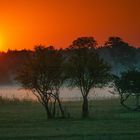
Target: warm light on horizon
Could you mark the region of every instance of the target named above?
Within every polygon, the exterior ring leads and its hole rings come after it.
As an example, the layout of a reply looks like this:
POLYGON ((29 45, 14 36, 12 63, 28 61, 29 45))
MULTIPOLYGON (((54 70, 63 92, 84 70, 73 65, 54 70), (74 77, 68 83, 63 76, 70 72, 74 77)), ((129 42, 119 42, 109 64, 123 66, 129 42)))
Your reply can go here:
POLYGON ((111 36, 119 36, 125 41, 135 46, 136 47, 140 47, 140 17, 139 19, 140 11, 139 7, 140 1, 138 0, 77 0, 31 0, 4 0, 0 2, 0 33, 3 32, 5 41, 3 43, 3 35, 0 39, 0 50, 5 51, 9 49, 33 49, 34 45, 42 44, 46 46, 52 45, 58 48, 64 48, 69 46, 73 40, 78 37, 85 36, 93 36, 97 40, 98 44, 102 44, 111 36))
POLYGON ((4 40, 2 36, 0 34, 0 51, 6 51, 4 45, 4 40))

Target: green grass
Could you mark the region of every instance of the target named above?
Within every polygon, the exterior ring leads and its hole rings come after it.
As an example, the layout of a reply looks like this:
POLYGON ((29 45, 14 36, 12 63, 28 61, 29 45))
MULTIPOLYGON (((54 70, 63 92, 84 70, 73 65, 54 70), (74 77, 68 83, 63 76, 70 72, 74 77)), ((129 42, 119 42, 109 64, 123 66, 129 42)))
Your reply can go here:
POLYGON ((22 101, 17 100, 11 101, 3 101, 0 98, 0 140, 140 140, 140 112, 132 112, 125 109, 120 106, 117 99, 97 101, 90 101, 90 118, 86 119, 82 119, 80 114, 81 110, 81 102, 67 102, 63 104, 67 110, 71 115, 69 119, 63 119, 65 120, 59 119, 47 121, 46 117, 46 113, 44 109, 41 105, 35 102, 27 101, 26 100, 22 101))

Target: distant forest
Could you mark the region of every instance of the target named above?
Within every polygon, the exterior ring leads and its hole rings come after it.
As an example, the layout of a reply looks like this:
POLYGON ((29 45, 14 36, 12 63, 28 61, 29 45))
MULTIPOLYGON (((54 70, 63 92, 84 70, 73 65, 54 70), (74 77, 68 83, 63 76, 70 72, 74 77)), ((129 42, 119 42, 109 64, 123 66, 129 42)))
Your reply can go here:
MULTIPOLYGON (((116 37, 110 37, 106 43, 102 46, 98 46, 96 49, 101 58, 102 58, 108 63, 112 66, 112 73, 116 74, 118 76, 121 71, 124 71, 132 67, 138 67, 136 68, 140 69, 140 48, 137 48, 130 45, 126 42, 121 39, 122 38, 116 37)), ((6 52, 0 52, 0 84, 2 85, 6 85, 15 84, 15 77, 16 73, 20 67, 24 64, 25 61, 28 61, 28 57, 34 53, 34 51, 23 49, 25 50, 9 50, 6 52)))

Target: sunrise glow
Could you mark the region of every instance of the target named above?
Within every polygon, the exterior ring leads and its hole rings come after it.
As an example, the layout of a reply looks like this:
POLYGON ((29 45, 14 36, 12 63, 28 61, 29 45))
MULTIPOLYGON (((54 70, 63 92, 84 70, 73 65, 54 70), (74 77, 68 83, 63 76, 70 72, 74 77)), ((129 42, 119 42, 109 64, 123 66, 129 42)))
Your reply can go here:
POLYGON ((99 44, 103 44, 107 40, 109 36, 119 36, 133 45, 140 48, 140 20, 139 16, 140 12, 139 8, 140 2, 139 0, 77 0, 23 0, 4 0, 0 2, 0 33, 2 29, 2 31, 5 36, 6 42, 2 48, 2 40, 1 43, 1 47, 3 50, 12 49, 24 49, 22 48, 32 49, 35 45, 42 44, 47 46, 49 45, 53 45, 58 48, 62 47, 63 48, 67 47, 74 39, 80 36, 94 36, 99 44))
POLYGON ((0 35, 0 51, 5 51, 4 44, 4 40, 0 35))
POLYGON ((140 140, 140 0, 0 0, 0 140, 34 140, 89 140, 140 140))

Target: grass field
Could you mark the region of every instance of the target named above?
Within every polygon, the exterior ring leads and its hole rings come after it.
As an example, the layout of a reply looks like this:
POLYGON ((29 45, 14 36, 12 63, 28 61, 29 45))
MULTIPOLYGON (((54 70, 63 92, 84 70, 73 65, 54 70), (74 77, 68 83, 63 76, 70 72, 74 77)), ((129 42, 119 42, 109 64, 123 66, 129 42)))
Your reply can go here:
POLYGON ((81 102, 68 102, 64 105, 68 112, 71 114, 69 119, 63 119, 65 120, 60 119, 52 120, 48 121, 46 118, 46 114, 44 110, 40 104, 34 102, 26 101, 18 102, 20 101, 0 101, 0 140, 140 140, 140 112, 133 112, 126 110, 120 106, 117 99, 111 99, 113 100, 90 101, 90 118, 83 120, 80 116, 81 106, 81 102))

